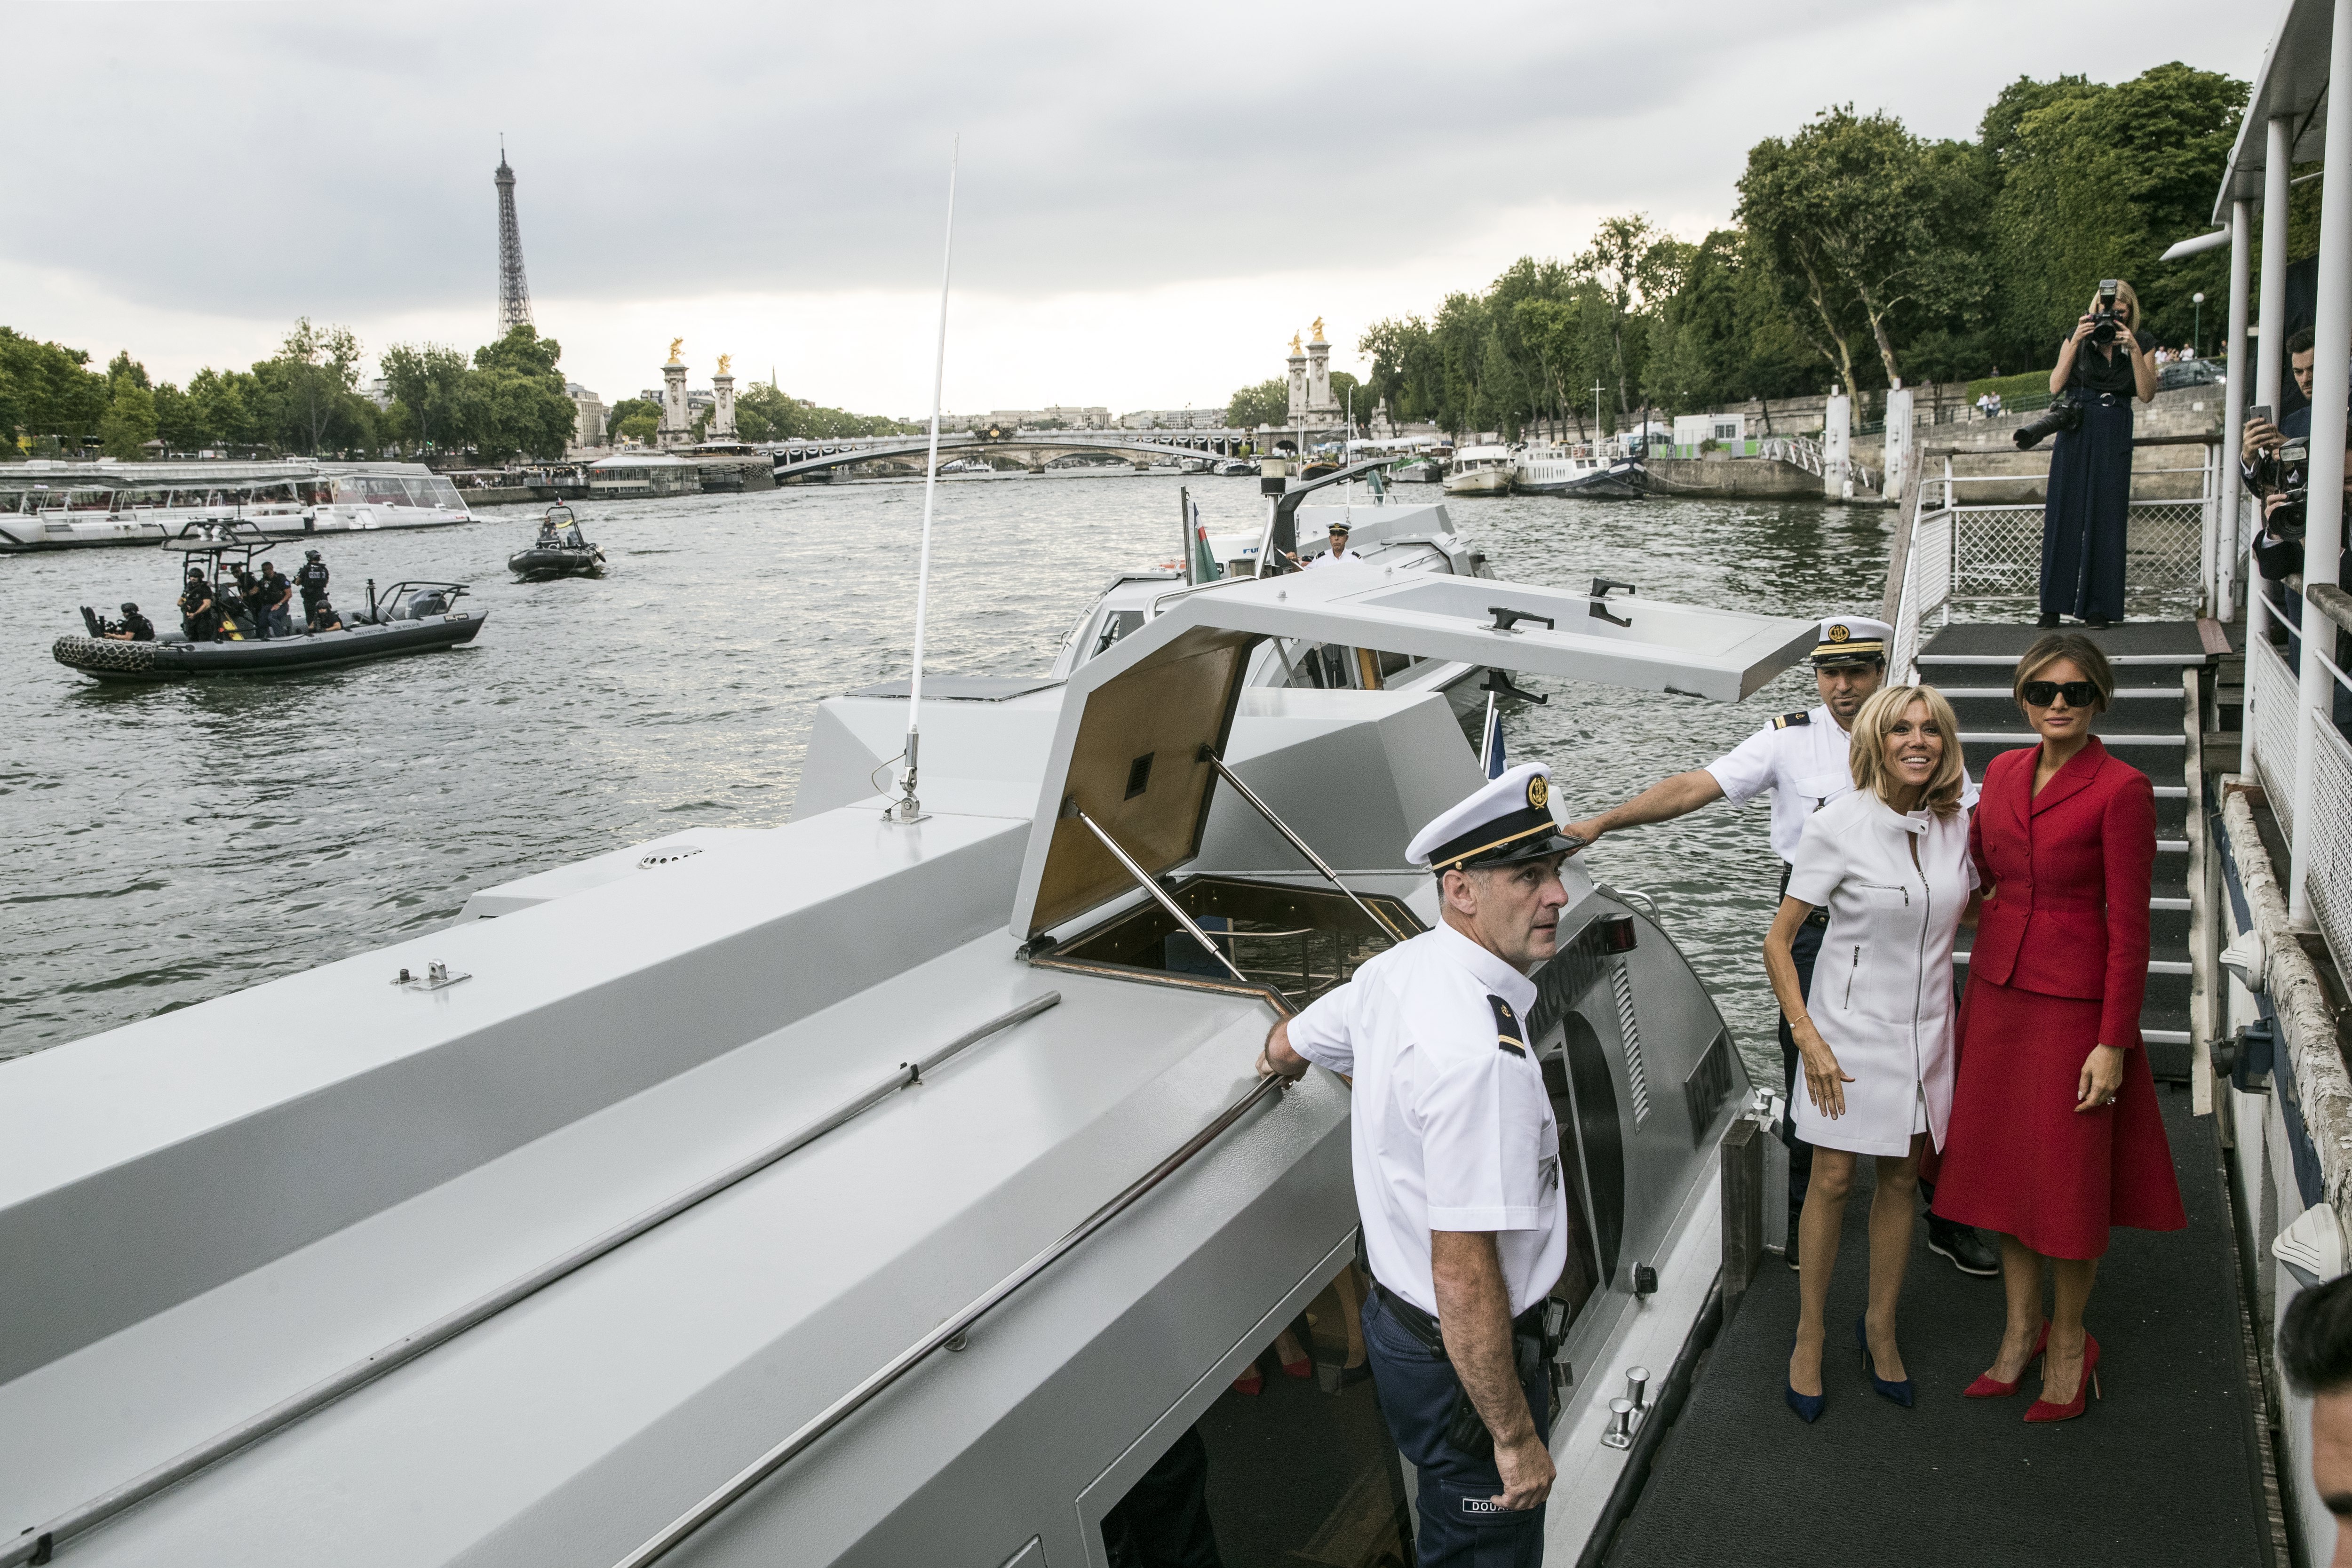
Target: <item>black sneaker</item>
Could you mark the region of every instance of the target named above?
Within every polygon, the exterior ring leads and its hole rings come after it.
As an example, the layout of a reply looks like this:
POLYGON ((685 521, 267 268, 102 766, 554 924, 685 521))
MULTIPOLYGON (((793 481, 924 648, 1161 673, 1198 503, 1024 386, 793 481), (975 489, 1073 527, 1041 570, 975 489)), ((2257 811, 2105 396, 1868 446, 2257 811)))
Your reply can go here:
POLYGON ((1999 1253, 1973 1227, 1943 1220, 1931 1213, 1928 1216, 1928 1250, 1947 1258, 1959 1272, 1986 1278, 1996 1275, 2001 1270, 1999 1253))
POLYGON ((2061 616, 2055 612, 2044 612, 2037 618, 2036 626, 2042 629, 2056 628, 2060 624, 2061 616))

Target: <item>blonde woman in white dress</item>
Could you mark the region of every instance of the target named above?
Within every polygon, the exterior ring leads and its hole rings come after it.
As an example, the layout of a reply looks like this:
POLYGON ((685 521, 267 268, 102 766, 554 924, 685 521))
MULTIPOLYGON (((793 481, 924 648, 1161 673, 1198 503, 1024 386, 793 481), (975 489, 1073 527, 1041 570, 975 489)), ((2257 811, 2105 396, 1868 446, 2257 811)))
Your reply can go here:
POLYGON ((1810 1424, 1824 1407, 1825 1308, 1856 1166, 1864 1154, 1876 1162, 1870 1223, 1868 1308, 1853 1327, 1864 1370, 1878 1394, 1908 1407, 1915 1394, 1896 1342, 1896 1310, 1909 1252, 1921 1154, 1931 1137, 1940 1149, 1950 1110, 1955 1063, 1953 944, 1977 884, 1962 799, 1967 783, 1955 719, 1948 701, 1931 686, 1884 688, 1854 717, 1850 760, 1855 788, 1808 819, 1780 908, 1765 942, 1766 968, 1802 1057, 1803 1087, 1790 1109, 1797 1134, 1817 1150, 1800 1229, 1801 1314, 1790 1364, 1786 1403, 1810 1424), (1791 958, 1791 942, 1813 908, 1831 911, 1808 1002, 1791 958))

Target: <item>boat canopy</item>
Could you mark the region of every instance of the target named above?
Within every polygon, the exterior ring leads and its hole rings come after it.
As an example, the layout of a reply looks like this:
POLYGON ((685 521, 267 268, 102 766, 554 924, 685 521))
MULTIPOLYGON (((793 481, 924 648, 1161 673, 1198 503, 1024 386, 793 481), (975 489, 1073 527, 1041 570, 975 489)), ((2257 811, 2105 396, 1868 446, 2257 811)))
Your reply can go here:
POLYGON ((2235 200, 2261 201, 2267 162, 2267 123, 2275 117, 2291 121, 2291 158, 2297 163, 2323 157, 2334 6, 2330 0, 2291 0, 2252 81, 2249 100, 2215 204, 2213 222, 2226 225, 2235 200))
POLYGON ((1752 693, 1814 646, 1817 623, 1475 578, 1390 573, 1370 566, 1253 580, 1187 594, 1072 674, 1044 773, 1011 928, 1030 941, 1133 889, 1134 878, 1101 839, 1107 835, 1149 876, 1159 877, 1196 858, 1204 835, 1216 776, 1209 758, 1223 757, 1255 644, 1267 637, 1369 647, 1532 674, 1733 702, 1752 693))

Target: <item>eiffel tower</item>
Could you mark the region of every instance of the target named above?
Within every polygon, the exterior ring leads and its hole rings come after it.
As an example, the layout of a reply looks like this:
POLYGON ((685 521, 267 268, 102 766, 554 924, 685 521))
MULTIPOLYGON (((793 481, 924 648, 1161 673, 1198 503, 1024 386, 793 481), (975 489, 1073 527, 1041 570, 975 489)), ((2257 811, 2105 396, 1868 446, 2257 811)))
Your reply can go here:
POLYGON ((499 194, 499 326, 501 336, 515 326, 533 324, 524 268, 514 197, 515 175, 507 162, 501 136, 500 162, 494 176, 499 194))

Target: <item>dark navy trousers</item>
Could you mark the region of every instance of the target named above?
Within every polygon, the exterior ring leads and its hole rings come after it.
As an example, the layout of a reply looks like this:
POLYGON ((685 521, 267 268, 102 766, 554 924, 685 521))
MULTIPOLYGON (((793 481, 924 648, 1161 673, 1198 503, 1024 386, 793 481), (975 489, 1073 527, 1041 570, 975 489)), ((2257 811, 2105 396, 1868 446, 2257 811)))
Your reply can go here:
MULTIPOLYGON (((1784 1064, 1787 1100, 1791 1114, 1782 1121, 1781 1137, 1790 1152, 1789 1205, 1792 1215, 1803 1204, 1809 1183, 1813 1147, 1797 1137, 1793 1131, 1793 1110, 1801 1084, 1801 1057, 1790 1024, 1784 1015, 1779 1020, 1778 1036, 1784 1064)), ((1801 925, 1790 946, 1802 996, 1809 998, 1815 964, 1825 935, 1826 926, 1810 921, 1801 925)), ((1792 1233, 1789 1245, 1796 1243, 1792 1233)))
MULTIPOLYGON (((1443 1438, 1462 1385, 1451 1363, 1426 1348, 1392 1317, 1376 1289, 1364 1301, 1361 1322, 1381 1408, 1398 1448, 1417 1469, 1419 1524, 1416 1553, 1421 1568, 1536 1568, 1542 1563, 1544 1510, 1504 1510, 1490 1501, 1505 1489, 1493 1458, 1475 1461, 1443 1438)), ((1522 1364, 1522 1385, 1539 1431, 1548 1442, 1550 1429, 1549 1375, 1539 1364, 1528 1377, 1522 1364)))

